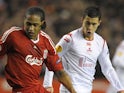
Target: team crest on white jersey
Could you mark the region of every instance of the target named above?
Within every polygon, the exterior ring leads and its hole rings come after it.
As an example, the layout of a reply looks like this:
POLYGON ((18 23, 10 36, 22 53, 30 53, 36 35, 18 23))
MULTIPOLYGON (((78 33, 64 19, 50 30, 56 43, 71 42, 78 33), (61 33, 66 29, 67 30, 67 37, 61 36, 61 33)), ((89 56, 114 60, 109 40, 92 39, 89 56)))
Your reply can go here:
POLYGON ((26 62, 31 65, 38 65, 38 66, 42 65, 43 61, 43 58, 38 59, 37 57, 33 57, 33 55, 27 55, 25 59, 26 62))
POLYGON ((88 47, 87 52, 92 52, 92 50, 93 49, 89 48, 88 47))

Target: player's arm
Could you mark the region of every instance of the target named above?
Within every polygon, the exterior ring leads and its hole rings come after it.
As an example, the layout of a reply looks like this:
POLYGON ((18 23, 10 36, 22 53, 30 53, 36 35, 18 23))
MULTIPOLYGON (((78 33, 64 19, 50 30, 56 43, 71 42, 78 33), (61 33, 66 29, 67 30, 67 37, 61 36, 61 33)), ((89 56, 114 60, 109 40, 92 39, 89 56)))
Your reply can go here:
POLYGON ((54 74, 53 71, 49 71, 47 67, 46 66, 45 74, 44 78, 43 85, 46 89, 48 91, 51 93, 55 92, 54 91, 52 84, 54 74))
POLYGON ((109 82, 116 88, 119 93, 124 93, 120 91, 124 90, 124 86, 122 86, 122 85, 115 71, 115 70, 112 65, 110 60, 109 51, 106 43, 106 41, 103 49, 98 59, 99 63, 100 63, 101 69, 103 73, 109 82))
POLYGON ((70 92, 71 93, 76 93, 71 82, 71 80, 67 73, 65 72, 63 68, 61 59, 56 55, 58 54, 54 55, 49 55, 46 62, 45 63, 49 70, 54 72, 54 73, 58 79, 58 81, 64 85, 70 92))
MULTIPOLYGON (((60 60, 62 56, 63 54, 64 56, 64 52, 65 54, 67 50, 68 50, 72 40, 73 39, 69 36, 71 35, 67 35, 63 36, 63 37, 58 43, 56 46, 55 52, 56 51, 58 53, 60 58, 57 60, 59 61, 55 60, 55 57, 51 57, 55 55, 49 55, 47 59, 47 63, 46 64, 49 69, 49 70, 53 70, 58 78, 58 79, 60 82, 61 83, 68 89, 70 89, 68 90, 72 93, 76 93, 72 91, 74 91, 73 87, 71 83, 71 81, 69 77, 63 69, 61 72, 60 68, 62 67, 62 62, 60 62, 60 60), (52 61, 54 62, 51 62, 52 61)), ((47 77, 48 78, 52 78, 47 76, 49 75, 46 75, 47 74, 51 73, 49 72, 51 71, 46 70, 45 74, 47 77)), ((52 83, 51 79, 50 82, 48 80, 49 83, 47 83, 49 89, 49 86, 52 87, 48 84, 50 84, 51 81, 52 83)), ((44 81, 44 83, 47 82, 47 81, 44 81)))
POLYGON ((48 92, 53 93, 54 93, 54 88, 52 87, 47 87, 45 88, 48 92))
POLYGON ((72 45, 72 40, 73 42, 71 35, 67 34, 68 35, 64 35, 56 45, 55 48, 59 56, 60 57, 61 57, 66 54, 68 50, 69 50, 71 45, 72 45))
POLYGON ((50 61, 51 59, 52 58, 52 60, 53 62, 49 62, 51 63, 47 62, 46 65, 50 71, 53 71, 56 76, 57 77, 59 82, 63 84, 70 92, 71 93, 76 93, 71 82, 71 80, 68 74, 64 71, 61 60, 57 58, 59 60, 55 63, 53 63, 56 61, 53 61, 57 59, 53 59, 53 57, 52 57, 51 56, 50 61))
POLYGON ((7 38, 4 42, 3 40, 4 39, 0 37, 0 58, 3 58, 7 51, 7 47, 8 47, 10 46, 6 44, 7 40, 7 38))
MULTIPOLYGON (((44 78, 43 85, 45 89, 51 93, 53 93, 54 89, 52 85, 52 84, 54 73, 53 71, 49 71, 47 67, 46 68, 44 78)), ((61 46, 57 46, 56 49, 56 51, 57 53, 62 51, 62 47, 61 46)))
POLYGON ((71 81, 71 80, 67 73, 63 70, 58 70, 60 71, 56 71, 54 72, 56 76, 57 77, 59 82, 63 84, 71 93, 76 93, 76 92, 73 87, 71 81))
POLYGON ((0 58, 4 56, 7 52, 9 50, 10 50, 13 43, 12 44, 12 40, 13 36, 12 38, 12 32, 16 30, 22 30, 18 27, 11 27, 9 30, 5 31, 1 37, 0 38, 0 58))
MULTIPOLYGON (((61 56, 65 54, 64 53, 67 51, 69 46, 71 42, 71 37, 68 35, 64 35, 60 40, 56 46, 55 47, 56 52, 58 53, 59 57, 63 57, 61 56)), ((49 90, 53 91, 52 86, 53 75, 53 71, 49 71, 46 67, 45 74, 43 84, 44 87, 49 90)))

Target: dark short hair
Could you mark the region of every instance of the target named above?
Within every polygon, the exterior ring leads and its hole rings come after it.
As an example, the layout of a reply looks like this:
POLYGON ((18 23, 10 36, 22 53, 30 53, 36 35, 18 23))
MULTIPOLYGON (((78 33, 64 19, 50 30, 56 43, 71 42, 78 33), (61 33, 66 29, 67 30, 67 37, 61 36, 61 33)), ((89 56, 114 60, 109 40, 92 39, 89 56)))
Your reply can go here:
MULTIPOLYGON (((36 15, 40 16, 41 20, 41 21, 45 20, 45 14, 44 10, 37 6, 33 6, 33 7, 28 8, 26 12, 25 17, 28 15, 36 15)), ((44 22, 44 23, 41 28, 41 29, 45 29, 46 27, 46 22, 44 22)))
POLYGON ((100 21, 101 19, 101 12, 99 7, 95 6, 91 6, 89 7, 84 10, 83 17, 84 18, 87 16, 92 17, 90 18, 98 17, 100 21))

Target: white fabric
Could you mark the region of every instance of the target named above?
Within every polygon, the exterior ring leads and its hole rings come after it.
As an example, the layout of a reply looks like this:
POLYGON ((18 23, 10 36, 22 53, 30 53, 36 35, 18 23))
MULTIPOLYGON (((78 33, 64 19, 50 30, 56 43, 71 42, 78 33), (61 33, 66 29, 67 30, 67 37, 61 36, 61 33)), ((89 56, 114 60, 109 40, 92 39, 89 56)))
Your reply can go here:
MULTIPOLYGON (((110 60, 108 47, 106 42, 101 36, 96 33, 94 33, 94 39, 91 41, 89 41, 85 40, 82 34, 82 28, 78 28, 80 29, 77 29, 68 34, 63 36, 61 40, 60 40, 56 46, 60 45, 62 48, 62 52, 60 52, 58 53, 61 58, 62 56, 62 60, 64 68, 71 78, 72 82, 75 88, 78 85, 82 85, 79 87, 83 87, 81 89, 83 90, 84 87, 88 88, 92 90, 92 83, 94 79, 95 69, 97 63, 97 59, 100 64, 101 68, 102 71, 105 76, 117 90, 124 90, 124 88, 120 83, 120 82, 112 65, 110 60)), ((84 92, 82 93, 86 93, 88 92, 84 92)), ((76 92, 79 93, 81 92, 76 92)))
POLYGON ((44 77, 43 86, 46 87, 52 87, 52 83, 54 74, 51 70, 50 72, 46 66, 46 72, 44 77))
MULTIPOLYGON (((112 59, 113 65, 115 68, 120 80, 124 87, 124 73, 123 75, 124 71, 124 41, 122 41, 117 48, 114 56, 113 57, 113 61, 112 59)), ((115 89, 110 83, 109 89, 108 87, 107 93, 117 93, 117 89, 115 89)))

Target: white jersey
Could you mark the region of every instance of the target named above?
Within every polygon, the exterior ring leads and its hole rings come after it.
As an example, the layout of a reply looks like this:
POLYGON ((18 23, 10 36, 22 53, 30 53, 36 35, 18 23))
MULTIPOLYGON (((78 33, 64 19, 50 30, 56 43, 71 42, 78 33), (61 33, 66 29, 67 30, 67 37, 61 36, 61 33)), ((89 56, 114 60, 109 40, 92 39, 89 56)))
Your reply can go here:
MULTIPOLYGON (((123 85, 124 87, 124 74, 122 74, 124 71, 124 39, 119 45, 116 50, 114 55, 113 58, 112 63, 113 61, 113 66, 114 66, 119 77, 119 78, 123 85)), ((110 83, 110 86, 107 92, 108 93, 117 93, 117 91, 110 83)))
MULTIPOLYGON (((97 59, 101 67, 101 69, 103 73, 106 77, 112 84, 117 90, 121 90, 124 89, 124 87, 122 87, 116 74, 115 71, 112 66, 109 55, 109 52, 106 41, 99 35, 96 33, 94 33, 94 39, 91 41, 85 40, 82 34, 82 28, 79 28, 62 37, 56 46, 58 46, 58 45, 62 47, 62 51, 58 53, 61 58, 62 56, 62 60, 64 68, 71 78, 73 84, 75 89, 76 89, 77 93, 91 93, 92 89, 92 84, 94 79, 95 69, 97 63, 97 59), (90 92, 84 92, 82 88, 82 87, 87 90, 90 92), (77 87, 78 85, 81 89, 79 91, 77 87)), ((61 89, 62 91, 62 88, 61 89)))

